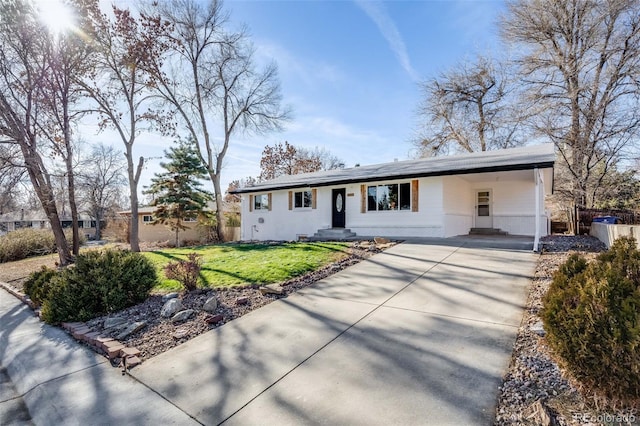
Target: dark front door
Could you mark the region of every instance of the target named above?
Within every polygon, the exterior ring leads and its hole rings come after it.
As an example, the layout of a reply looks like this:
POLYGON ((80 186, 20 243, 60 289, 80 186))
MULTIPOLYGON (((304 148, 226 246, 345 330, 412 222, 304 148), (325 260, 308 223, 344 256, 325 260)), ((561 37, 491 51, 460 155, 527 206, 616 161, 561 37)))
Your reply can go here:
POLYGON ((346 223, 345 206, 345 199, 346 191, 343 187, 342 189, 332 189, 332 228, 344 228, 346 223))

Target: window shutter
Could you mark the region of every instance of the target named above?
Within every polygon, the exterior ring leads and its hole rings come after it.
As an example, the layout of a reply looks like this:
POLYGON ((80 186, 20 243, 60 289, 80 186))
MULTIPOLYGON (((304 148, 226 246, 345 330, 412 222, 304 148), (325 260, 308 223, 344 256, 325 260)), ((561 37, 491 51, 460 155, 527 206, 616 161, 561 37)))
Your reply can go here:
POLYGON ((250 195, 249 198, 249 211, 251 212, 253 211, 254 203, 254 195, 250 195))
POLYGON ((272 209, 272 193, 268 193, 268 211, 271 211, 272 209))
POLYGON ((288 209, 291 210, 293 209, 293 191, 289 191, 288 194, 288 209))
POLYGON ((419 194, 419 181, 417 180, 412 180, 411 184, 412 198, 412 207, 411 205, 412 212, 418 212, 419 210, 418 206, 419 194))
POLYGON ((316 209, 317 207, 317 189, 312 189, 312 209, 316 209))
POLYGON ((365 213, 366 211, 366 204, 367 200, 366 195, 367 189, 365 184, 361 185, 361 213, 365 213))

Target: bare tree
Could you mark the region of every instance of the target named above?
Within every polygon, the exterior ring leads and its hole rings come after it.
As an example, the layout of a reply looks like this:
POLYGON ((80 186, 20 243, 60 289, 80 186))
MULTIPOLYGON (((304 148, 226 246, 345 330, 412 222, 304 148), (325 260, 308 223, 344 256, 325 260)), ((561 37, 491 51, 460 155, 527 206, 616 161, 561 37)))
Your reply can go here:
POLYGON ((46 82, 49 64, 43 53, 49 41, 47 31, 39 21, 32 4, 17 0, 8 0, 0 4, 0 142, 14 144, 20 148, 31 183, 50 222, 54 235, 61 265, 68 265, 73 259, 63 231, 53 195, 50 174, 43 157, 44 148, 41 143, 41 136, 49 121, 46 109, 42 104, 43 86, 46 82))
POLYGON ((19 201, 18 199, 19 193, 17 187, 25 178, 26 170, 24 166, 24 161, 19 150, 15 145, 0 145, 0 214, 17 209, 19 201))
POLYGON ((135 18, 130 11, 113 6, 114 19, 110 19, 106 14, 102 14, 97 7, 91 11, 95 24, 93 37, 96 54, 95 72, 80 82, 85 92, 94 102, 93 112, 99 114, 101 130, 108 127, 115 130, 125 147, 131 209, 130 228, 129 226, 131 251, 139 251, 138 206, 138 186, 144 163, 144 157, 140 156, 136 164, 134 158, 134 145, 138 136, 147 126, 154 125, 166 132, 172 121, 160 110, 154 108, 151 90, 155 83, 142 65, 155 57, 162 57, 165 47, 161 41, 168 24, 157 17, 142 15, 135 18))
POLYGON ((612 0, 604 1, 582 0, 518 0, 508 2, 508 10, 502 21, 503 37, 516 47, 517 60, 529 102, 537 107, 533 112, 533 125, 536 133, 554 143, 561 159, 561 179, 556 179, 556 191, 570 204, 582 206, 595 203, 597 199, 590 199, 589 194, 598 194, 597 188, 616 162, 638 148, 637 140, 640 128, 640 32, 640 2, 636 0, 612 0))
POLYGON ((315 147, 314 149, 309 149, 302 147, 296 147, 299 157, 302 158, 311 159, 319 161, 321 167, 317 170, 327 170, 344 169, 345 165, 344 161, 324 148, 315 147))
POLYGON ((443 73, 421 84, 423 99, 418 111, 422 129, 418 138, 414 143, 420 156, 429 156, 448 153, 452 151, 473 152, 505 148, 519 145, 523 143, 520 132, 524 119, 510 103, 512 89, 505 66, 487 58, 480 57, 473 63, 462 63, 443 73))
POLYGON ((170 47, 169 56, 150 63, 149 67, 158 81, 157 88, 159 94, 176 110, 182 125, 186 128, 195 142, 198 152, 213 185, 216 204, 216 222, 218 238, 222 240, 224 227, 223 198, 221 179, 225 159, 232 137, 241 131, 247 134, 261 134, 280 129, 281 125, 289 116, 289 110, 281 108, 281 97, 276 65, 271 64, 262 70, 257 70, 253 58, 253 49, 245 31, 230 33, 225 31, 223 26, 227 19, 220 1, 214 0, 204 4, 195 0, 169 0, 158 2, 157 9, 161 17, 171 22, 172 30, 167 43, 170 47), (217 127, 220 131, 222 142, 215 141, 212 133, 217 127))
POLYGON ((94 145, 91 152, 83 161, 82 171, 78 173, 78 186, 80 197, 88 214, 96 221, 96 228, 95 239, 101 239, 101 224, 105 219, 109 211, 119 206, 121 189, 126 186, 126 162, 123 154, 112 147, 102 144, 94 145))
MULTIPOLYGON (((58 34, 54 34, 49 38, 50 42, 45 44, 42 53, 47 64, 47 71, 44 76, 42 95, 42 103, 46 110, 49 117, 49 127, 44 134, 51 143, 55 153, 63 159, 65 167, 64 177, 66 181, 67 200, 69 204, 72 222, 72 254, 77 257, 79 251, 79 240, 78 211, 75 192, 75 159, 72 126, 81 117, 82 113, 77 107, 81 99, 81 87, 76 83, 82 76, 90 73, 93 65, 92 50, 82 37, 75 32, 70 31, 58 34)), ((87 15, 78 13, 78 20, 87 15)), ((86 27, 80 23, 79 27, 86 27)))
POLYGON ((261 169, 260 180, 267 180, 276 178, 283 175, 290 175, 342 168, 344 168, 344 162, 325 149, 316 148, 312 150, 294 146, 285 141, 284 144, 278 143, 273 146, 267 146, 263 149, 260 165, 261 169))

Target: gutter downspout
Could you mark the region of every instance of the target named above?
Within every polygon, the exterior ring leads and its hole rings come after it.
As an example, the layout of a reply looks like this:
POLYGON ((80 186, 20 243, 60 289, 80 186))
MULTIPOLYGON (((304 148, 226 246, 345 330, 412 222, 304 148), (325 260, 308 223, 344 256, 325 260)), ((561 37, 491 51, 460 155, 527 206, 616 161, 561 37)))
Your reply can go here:
POLYGON ((534 168, 535 192, 535 230, 533 250, 535 252, 539 252, 540 228, 540 206, 541 202, 540 191, 540 185, 542 178, 540 175, 540 172, 538 168, 534 168))

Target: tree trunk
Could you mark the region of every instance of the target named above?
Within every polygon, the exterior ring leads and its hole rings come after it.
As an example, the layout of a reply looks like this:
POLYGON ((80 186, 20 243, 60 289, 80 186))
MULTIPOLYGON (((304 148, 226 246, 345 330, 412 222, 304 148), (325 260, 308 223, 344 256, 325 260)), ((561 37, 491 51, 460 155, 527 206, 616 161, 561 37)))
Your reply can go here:
POLYGON ((214 185, 214 193, 216 205, 216 233, 217 237, 220 242, 224 241, 224 220, 223 203, 223 199, 220 180, 221 177, 219 172, 215 173, 213 181, 214 185))
MULTIPOLYGON (((35 192, 50 222, 51 227, 55 240, 60 262, 60 266, 65 266, 73 262, 74 258, 69 249, 57 209, 50 182, 47 176, 38 153, 34 150, 26 146, 27 144, 21 143, 20 145, 23 153, 27 170, 35 192)), ((35 146, 35 143, 31 143, 30 146, 35 146)))
POLYGON ((97 240, 101 240, 101 220, 98 216, 98 218, 96 218, 96 226, 95 237, 93 237, 97 240))
POLYGON ((72 251, 74 256, 79 255, 79 218, 76 200, 75 199, 75 182, 73 168, 71 163, 72 159, 72 154, 70 145, 67 141, 67 156, 65 162, 66 162, 68 186, 68 194, 72 220, 72 251))
POLYGON ((134 171, 132 152, 132 142, 127 145, 127 165, 129 181, 131 212, 129 235, 130 251, 136 252, 140 252, 139 239, 138 206, 138 196, 137 191, 138 183, 144 162, 144 158, 141 156, 137 167, 134 171))

